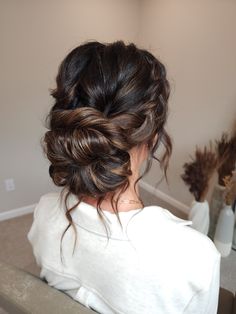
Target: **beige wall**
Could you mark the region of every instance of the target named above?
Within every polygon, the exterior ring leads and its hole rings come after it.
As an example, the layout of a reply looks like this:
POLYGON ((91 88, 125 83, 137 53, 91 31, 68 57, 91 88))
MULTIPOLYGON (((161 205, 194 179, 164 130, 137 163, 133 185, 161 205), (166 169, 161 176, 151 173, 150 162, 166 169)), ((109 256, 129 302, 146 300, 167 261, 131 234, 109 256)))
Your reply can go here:
POLYGON ((127 41, 136 41, 140 16, 138 0, 88 0, 84 1, 72 0, 45 0, 41 1, 33 0, 0 0, 0 36, 1 40, 0 59, 0 144, 0 212, 36 203, 41 195, 56 188, 52 185, 48 175, 48 165, 42 154, 38 141, 45 131, 43 125, 45 116, 53 100, 49 96, 49 88, 53 87, 58 64, 69 50, 84 41, 89 40, 113 41, 120 39, 127 41), (5 178, 14 178, 17 190, 10 192, 5 192, 4 183, 5 178))
MULTIPOLYGON (((192 197, 180 178, 183 163, 189 160, 189 154, 193 154, 196 144, 203 146, 211 139, 213 140, 220 136, 223 131, 231 130, 233 122, 236 118, 236 42, 235 38, 236 22, 236 1, 232 0, 159 0, 147 0, 142 3, 142 12, 141 31, 139 39, 139 43, 147 47, 161 59, 166 66, 172 88, 170 103, 170 112, 168 124, 168 129, 174 141, 174 149, 169 171, 169 187, 164 183, 160 185, 159 189, 176 199, 188 205, 192 197)), ((160 173, 156 163, 146 181, 152 185, 159 179, 160 173)))
MULTIPOLYGON (((182 165, 193 151, 195 144, 202 145, 219 136, 223 130, 229 130, 235 116, 236 90, 236 44, 235 40, 236 18, 236 2, 232 0, 165 0, 161 1, 147 0, 47 0, 40 1, 32 0, 0 0, 0 36, 1 40, 0 59, 1 64, 0 81, 0 146, 0 212, 36 203, 41 195, 56 188, 52 185, 47 172, 47 162, 42 155, 39 140, 45 131, 43 125, 45 116, 52 102, 49 96, 49 88, 53 87, 58 64, 69 50, 84 41, 93 39, 110 42, 119 39, 136 42, 141 46, 149 49, 166 64, 172 88, 168 129, 174 141, 174 150, 169 173, 170 188, 163 184, 159 186, 161 190, 180 201, 188 204, 191 197, 181 180, 182 165), (4 183, 5 178, 15 178, 16 190, 12 192, 5 192, 4 183)), ((153 185, 160 177, 159 166, 155 165, 145 181, 153 185)))

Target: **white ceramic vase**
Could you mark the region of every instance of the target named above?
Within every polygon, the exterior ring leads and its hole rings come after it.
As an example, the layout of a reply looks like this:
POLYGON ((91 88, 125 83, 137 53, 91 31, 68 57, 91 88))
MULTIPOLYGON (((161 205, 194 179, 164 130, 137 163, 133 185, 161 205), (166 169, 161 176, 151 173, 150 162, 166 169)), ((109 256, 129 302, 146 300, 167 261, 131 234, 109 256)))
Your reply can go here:
POLYGON ((231 205, 225 205, 221 211, 220 212, 216 227, 216 230, 214 238, 214 242, 219 252, 221 253, 222 257, 226 257, 230 254, 232 245, 233 238, 234 228, 235 219, 233 210, 231 205))
POLYGON ((234 231, 233 238, 232 249, 236 250, 236 199, 235 199, 233 204, 234 220, 234 231))
POLYGON ((217 183, 214 187, 212 195, 210 202, 210 223, 208 235, 213 241, 214 237, 216 228, 216 226, 220 212, 224 205, 224 199, 225 187, 218 184, 217 183))
POLYGON ((236 250, 236 225, 235 223, 233 238, 232 249, 236 250))
POLYGON ((198 202, 195 200, 194 200, 191 205, 190 211, 189 212, 188 219, 192 221, 192 223, 191 227, 204 234, 207 235, 207 234, 209 230, 209 225, 210 221, 209 214, 209 206, 208 201, 205 200, 204 202, 198 202))

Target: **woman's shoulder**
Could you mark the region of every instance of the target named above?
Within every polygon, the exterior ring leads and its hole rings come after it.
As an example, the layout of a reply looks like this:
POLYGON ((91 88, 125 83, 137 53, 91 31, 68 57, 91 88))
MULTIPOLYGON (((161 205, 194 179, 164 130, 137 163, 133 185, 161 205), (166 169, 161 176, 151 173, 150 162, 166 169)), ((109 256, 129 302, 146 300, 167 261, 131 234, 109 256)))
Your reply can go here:
POLYGON ((35 219, 40 217, 41 216, 50 216, 56 213, 55 212, 55 211, 62 207, 62 196, 60 192, 52 192, 44 194, 39 198, 39 200, 34 210, 34 217, 35 219))
POLYGON ((63 206, 60 192, 51 192, 45 194, 40 197, 38 202, 35 207, 33 214, 33 220, 28 237, 34 235, 35 238, 39 236, 39 235, 42 236, 42 234, 46 236, 46 233, 48 233, 48 230, 52 230, 53 226, 57 227, 55 226, 59 225, 54 223, 59 219, 63 224, 64 225, 64 219, 61 218, 64 217, 64 208, 63 206))
POLYGON ((142 261, 143 265, 149 265, 145 268, 155 277, 155 275, 160 276, 159 268, 163 269, 164 274, 167 271, 169 277, 179 283, 182 282, 189 283, 197 290, 207 289, 212 276, 213 269, 219 268, 220 260, 220 254, 211 239, 205 235, 199 232, 191 227, 191 221, 182 219, 174 215, 164 208, 157 206, 151 206, 144 209, 140 215, 136 215, 136 221, 133 222, 128 229, 128 234, 131 241, 142 261))
POLYGON ((174 228, 182 226, 188 226, 192 225, 192 221, 180 218, 173 214, 168 210, 164 208, 159 206, 154 205, 152 206, 147 206, 145 207, 132 217, 132 224, 130 224, 130 232, 133 232, 135 234, 139 234, 135 231, 143 229, 143 235, 151 236, 155 236, 160 233, 166 233, 168 236, 168 231, 171 232, 171 229, 174 230, 174 228))
POLYGON ((59 200, 61 196, 61 193, 59 192, 48 192, 50 193, 46 193, 41 196, 40 196, 38 204, 41 204, 47 202, 54 202, 59 200))
POLYGON ((207 236, 192 228, 192 221, 190 220, 179 218, 166 209, 159 206, 147 206, 140 213, 133 218, 133 223, 129 225, 128 232, 129 236, 133 241, 137 243, 138 247, 144 248, 146 251, 151 250, 155 247, 160 249, 167 253, 169 252, 177 258, 188 260, 192 263, 201 260, 203 261, 207 258, 213 262, 219 258, 220 254, 216 248, 212 240, 207 236))

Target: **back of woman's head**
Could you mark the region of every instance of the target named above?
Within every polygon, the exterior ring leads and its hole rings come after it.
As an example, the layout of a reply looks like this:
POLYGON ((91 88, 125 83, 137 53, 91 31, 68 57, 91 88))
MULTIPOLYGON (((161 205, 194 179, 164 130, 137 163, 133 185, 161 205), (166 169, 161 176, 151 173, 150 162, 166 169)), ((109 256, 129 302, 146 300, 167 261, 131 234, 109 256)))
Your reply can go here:
POLYGON ((84 43, 71 51, 61 63, 56 81, 58 86, 51 92, 55 102, 47 118, 49 131, 47 131, 43 140, 44 149, 51 163, 49 171, 51 177, 56 185, 65 187, 80 200, 85 196, 95 196, 101 201, 107 193, 112 193, 118 190, 123 191, 129 186, 129 176, 132 175, 129 150, 146 142, 149 151, 149 155, 145 173, 150 169, 152 158, 158 159, 153 155, 160 143, 164 144, 165 150, 160 160, 161 167, 166 171, 171 150, 171 141, 164 128, 167 116, 167 103, 169 95, 169 86, 164 65, 149 52, 139 48, 133 43, 126 45, 122 40, 106 44, 94 41, 84 43), (154 144, 153 140, 157 134, 158 139, 154 144))

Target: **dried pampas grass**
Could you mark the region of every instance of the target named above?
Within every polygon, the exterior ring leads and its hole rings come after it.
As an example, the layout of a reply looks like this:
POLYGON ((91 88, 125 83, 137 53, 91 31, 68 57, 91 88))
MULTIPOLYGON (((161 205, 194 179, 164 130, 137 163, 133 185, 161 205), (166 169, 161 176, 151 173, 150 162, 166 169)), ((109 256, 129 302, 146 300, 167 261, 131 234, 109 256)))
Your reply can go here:
POLYGON ((218 183, 223 186, 224 186, 224 178, 231 175, 233 170, 235 169, 236 159, 236 130, 235 133, 230 139, 228 133, 223 133, 221 138, 220 140, 216 140, 216 148, 218 159, 219 166, 218 169, 218 183))
POLYGON ((185 184, 189 186, 189 190, 194 196, 196 201, 201 202, 205 200, 209 187, 209 182, 213 174, 216 169, 218 164, 218 160, 215 152, 212 147, 212 143, 210 143, 210 149, 205 146, 203 150, 197 147, 195 153, 195 158, 191 157, 192 161, 183 165, 184 170, 184 174, 181 175, 181 177, 185 183, 185 184))
POLYGON ((223 178, 224 186, 226 187, 225 194, 224 198, 226 206, 227 205, 232 205, 234 201, 236 198, 236 181, 234 180, 232 175, 230 176, 226 176, 223 178))

